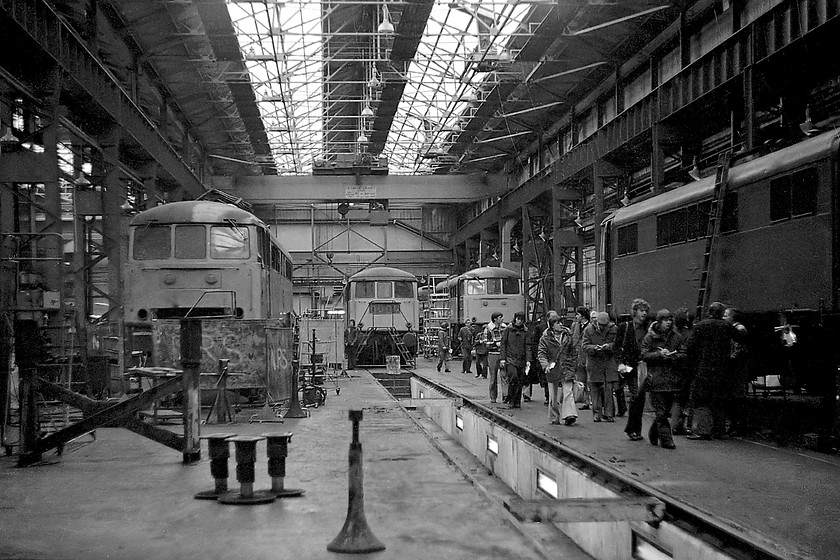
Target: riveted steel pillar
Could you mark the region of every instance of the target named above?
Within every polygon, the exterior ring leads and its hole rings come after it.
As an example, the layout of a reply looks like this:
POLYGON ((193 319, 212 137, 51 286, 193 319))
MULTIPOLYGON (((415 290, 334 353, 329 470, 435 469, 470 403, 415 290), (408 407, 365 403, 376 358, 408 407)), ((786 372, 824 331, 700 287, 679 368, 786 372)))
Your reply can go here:
POLYGON ((200 402, 199 371, 201 359, 202 330, 200 320, 187 318, 180 321, 180 350, 183 372, 183 386, 184 394, 183 415, 184 437, 183 462, 187 464, 199 461, 201 457, 200 444, 200 402))
POLYGON ((500 249, 501 267, 517 271, 521 268, 521 263, 513 263, 511 259, 511 237, 513 229, 518 221, 516 218, 509 218, 500 225, 500 249))
POLYGON ((37 373, 36 365, 42 350, 40 343, 41 339, 39 323, 34 320, 19 320, 14 323, 15 341, 15 357, 19 372, 20 452, 17 466, 26 466, 41 460, 41 454, 37 446, 39 437, 38 414, 35 385, 37 373))

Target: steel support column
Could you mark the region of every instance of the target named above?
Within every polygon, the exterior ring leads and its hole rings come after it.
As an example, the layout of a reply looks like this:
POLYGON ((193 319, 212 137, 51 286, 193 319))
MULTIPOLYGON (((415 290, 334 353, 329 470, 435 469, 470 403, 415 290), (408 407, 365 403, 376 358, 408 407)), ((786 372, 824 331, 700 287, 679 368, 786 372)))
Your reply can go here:
POLYGON ((132 100, 124 89, 100 63, 78 36, 56 13, 49 3, 43 0, 0 0, 0 28, 15 26, 24 32, 33 40, 32 46, 39 45, 43 52, 53 58, 72 80, 80 87, 129 135, 137 141, 161 166, 174 183, 181 186, 192 196, 197 196, 206 191, 204 186, 159 133, 155 126, 132 100))
POLYGON ((496 250, 501 250, 501 267, 518 271, 522 266, 518 263, 513 263, 511 260, 511 237, 512 231, 518 220, 517 218, 509 218, 500 225, 500 243, 501 247, 496 250))
POLYGON ((594 194, 593 235, 594 239, 595 259, 596 267, 597 301, 593 303, 593 307, 597 309, 602 309, 602 302, 606 302, 606 296, 605 267, 601 250, 602 238, 601 222, 604 220, 604 174, 603 162, 599 161, 592 166, 594 194))

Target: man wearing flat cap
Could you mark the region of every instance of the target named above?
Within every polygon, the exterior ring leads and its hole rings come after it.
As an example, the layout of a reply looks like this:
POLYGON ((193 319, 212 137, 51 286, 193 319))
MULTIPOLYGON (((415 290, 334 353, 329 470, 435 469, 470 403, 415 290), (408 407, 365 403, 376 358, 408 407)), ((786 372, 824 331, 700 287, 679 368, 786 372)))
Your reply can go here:
POLYGON ((591 321, 584 331, 582 341, 582 349, 586 356, 586 367, 592 401, 593 421, 598 422, 614 422, 614 402, 612 397, 618 378, 617 366, 615 358, 615 345, 617 328, 606 312, 598 312, 595 321, 591 321))

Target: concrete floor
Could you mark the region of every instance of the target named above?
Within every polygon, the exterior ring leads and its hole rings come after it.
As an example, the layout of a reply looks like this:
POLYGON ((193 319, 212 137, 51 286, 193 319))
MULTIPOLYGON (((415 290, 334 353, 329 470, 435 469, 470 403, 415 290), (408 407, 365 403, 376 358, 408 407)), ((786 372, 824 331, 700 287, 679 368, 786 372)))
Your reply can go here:
MULTIPOLYGON (((675 438, 677 449, 672 451, 653 446, 646 440, 632 442, 624 434, 625 418, 617 418, 615 423, 593 423, 591 411, 579 411, 578 423, 570 427, 549 424, 542 389, 535 385, 532 402, 522 404, 522 410, 509 410, 506 405, 490 403, 487 380, 459 373, 462 364, 455 359, 450 362, 451 374, 438 373, 431 361, 419 357, 418 372, 538 430, 570 447, 620 470, 642 482, 673 496, 762 539, 793 558, 840 559, 840 457, 789 448, 782 448, 740 438, 723 441, 693 441, 679 436, 675 438)), ((643 436, 647 433, 654 414, 646 412, 643 422, 643 436)))
MULTIPOLYGON (((369 555, 376 558, 441 559, 544 558, 546 550, 561 558, 586 558, 575 545, 553 535, 548 548, 526 535, 494 498, 508 492, 446 435, 434 432, 414 411, 407 415, 366 371, 358 371, 353 378, 339 380, 340 396, 330 389, 326 405, 312 411, 312 417, 278 424, 247 424, 252 410, 238 415, 245 423, 203 426, 201 431, 247 434, 294 431, 287 467, 286 486, 306 489, 306 497, 257 506, 229 506, 193 499, 193 493, 213 488, 205 446, 202 461, 192 466, 181 465, 181 454, 123 429, 103 429, 67 447, 63 456, 47 455, 43 464, 23 469, 15 468, 15 457, 0 457, 0 558, 76 559, 191 558, 336 558, 325 547, 339 532, 346 518, 348 453, 351 431, 347 410, 364 409, 361 431, 365 471, 365 509, 370 529, 388 549, 369 555), (440 455, 440 446, 446 449, 455 460, 440 455)), ((595 424, 585 410, 574 427, 549 425, 539 389, 533 401, 514 411, 489 403, 487 381, 457 373, 437 374, 433 363, 420 358, 417 371, 499 410, 582 452, 776 545, 791 557, 840 558, 840 460, 836 457, 768 446, 744 440, 697 442, 678 438, 675 452, 628 440, 623 432, 623 421, 595 424)), ((258 445, 256 490, 270 487, 265 462, 265 445, 258 445)), ((235 461, 230 458, 231 488, 238 488, 234 475, 235 461)))
MULTIPOLYGON (((213 489, 206 446, 199 464, 182 466, 181 454, 123 429, 97 429, 95 442, 89 436, 69 446, 61 457, 49 454, 42 465, 15 469, 15 457, 0 457, 0 558, 77 559, 225 559, 230 558, 313 559, 338 557, 325 548, 339 532, 346 518, 348 498, 348 452, 351 433, 348 409, 364 409, 360 430, 364 456, 365 511, 371 531, 388 548, 369 557, 411 559, 542 559, 537 545, 517 531, 506 511, 492 502, 442 455, 418 426, 365 371, 339 382, 341 394, 330 391, 326 405, 312 411, 311 417, 278 424, 203 425, 202 433, 223 432, 250 434, 292 431, 285 487, 306 489, 306 496, 257 506, 233 506, 192 499, 195 492, 213 489)), ((264 443, 259 443, 255 490, 270 488, 264 443)), ((230 458, 231 487, 236 489, 234 458, 230 458)), ((572 544, 565 558, 584 558, 572 544)))

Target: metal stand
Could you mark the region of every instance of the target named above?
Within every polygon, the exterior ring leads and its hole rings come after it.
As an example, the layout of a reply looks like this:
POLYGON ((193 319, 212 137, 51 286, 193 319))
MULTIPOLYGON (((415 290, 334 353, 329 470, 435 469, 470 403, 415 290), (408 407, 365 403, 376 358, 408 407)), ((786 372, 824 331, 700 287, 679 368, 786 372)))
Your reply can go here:
POLYGON ((216 500, 219 496, 228 492, 228 479, 229 475, 228 466, 228 459, 230 455, 229 448, 229 438, 236 437, 237 434, 229 433, 205 435, 200 438, 208 440, 208 453, 210 457, 210 466, 211 474, 215 482, 215 489, 211 490, 199 492, 194 495, 194 499, 216 500))
POLYGON ((274 495, 267 492, 254 492, 253 487, 255 479, 254 465, 256 461, 256 443, 266 438, 259 436, 236 436, 228 440, 234 441, 237 465, 236 470, 237 480, 240 484, 240 491, 236 493, 228 493, 218 497, 220 503, 231 505, 252 505, 270 503, 276 499, 274 495))
POLYGON ((368 526, 364 512, 363 472, 362 461, 362 447, 359 441, 359 424, 362 418, 362 410, 349 410, 349 417, 353 425, 353 435, 349 453, 349 490, 348 511, 344 526, 332 542, 327 546, 327 550, 333 552, 356 553, 365 553, 381 551, 386 548, 373 534, 368 526))
POLYGON ((301 497, 306 491, 302 489, 288 489, 284 487, 284 482, 286 471, 286 458, 288 455, 288 444, 291 440, 293 433, 268 433, 262 435, 266 438, 267 444, 268 468, 268 473, 271 478, 272 484, 271 489, 267 492, 274 495, 278 498, 291 497, 301 497))

